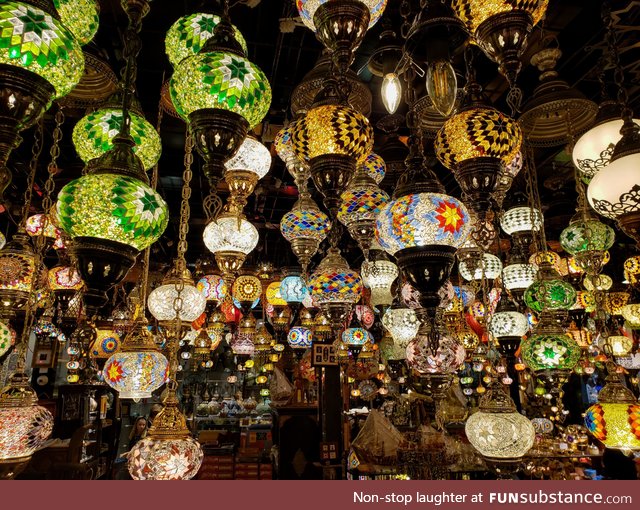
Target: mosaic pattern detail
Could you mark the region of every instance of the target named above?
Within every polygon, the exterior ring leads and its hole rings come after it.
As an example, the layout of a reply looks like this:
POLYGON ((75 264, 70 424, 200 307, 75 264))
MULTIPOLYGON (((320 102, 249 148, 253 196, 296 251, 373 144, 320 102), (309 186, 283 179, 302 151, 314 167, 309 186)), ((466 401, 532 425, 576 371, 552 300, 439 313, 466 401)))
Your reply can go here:
POLYGON ((197 282, 196 287, 204 296, 207 301, 211 301, 222 302, 227 294, 227 286, 222 277, 218 275, 205 275, 197 282))
POLYGON ((90 174, 70 182, 59 192, 57 206, 57 216, 61 228, 72 238, 83 236, 105 239, 126 244, 138 250, 143 250, 157 240, 163 234, 168 222, 168 206, 158 193, 141 181, 130 177, 110 174, 90 174))
POLYGON ((526 366, 534 371, 552 369, 566 369, 570 370, 574 368, 580 358, 581 352, 581 348, 570 335, 562 334, 534 334, 522 341, 521 346, 521 353, 522 359, 526 366))
POLYGON ((494 337, 520 337, 526 334, 529 328, 529 324, 526 316, 518 312, 505 311, 507 312, 498 312, 493 315, 489 327, 490 331, 494 337))
POLYGON ((232 291, 233 297, 240 302, 252 302, 257 299, 259 299, 262 292, 262 285, 260 279, 254 276, 248 275, 241 275, 234 281, 232 291))
POLYGON ((120 350, 121 342, 120 336, 112 330, 100 329, 96 329, 97 334, 96 339, 91 347, 90 354, 93 358, 104 359, 108 358, 120 350))
POLYGON ((452 5, 455 14, 467 27, 471 34, 485 21, 494 15, 515 10, 523 10, 529 13, 532 17, 533 21, 533 26, 537 24, 543 16, 547 8, 548 0, 453 0, 452 5))
POLYGON ((41 213, 30 216, 26 221, 25 230, 29 236, 34 237, 43 235, 48 238, 59 239, 61 234, 60 230, 54 225, 51 218, 46 218, 47 215, 41 213), (46 222, 46 228, 44 227, 46 222))
POLYGON ((260 180, 267 174, 271 166, 272 160, 271 155, 266 146, 256 139, 252 137, 246 137, 238 151, 232 158, 225 163, 225 169, 227 172, 234 171, 249 171, 255 173, 260 180))
POLYGON ((520 232, 538 231, 543 224, 543 215, 539 210, 527 207, 515 207, 507 210, 500 218, 500 225, 504 232, 510 235, 520 232))
POLYGON ((636 404, 616 403, 601 402, 590 406, 585 413, 585 425, 590 433, 609 448, 635 450, 640 449, 640 405, 636 404))
POLYGON ((389 331, 394 341, 399 347, 406 348, 407 344, 416 337, 420 324, 413 309, 407 308, 389 308, 382 317, 382 323, 385 329, 389 331))
MULTIPOLYGON (((181 61, 190 56, 197 54, 208 40, 213 36, 215 28, 220 22, 220 18, 218 15, 206 13, 195 13, 178 19, 167 32, 165 43, 166 53, 172 66, 176 67, 181 61)), ((241 32, 234 26, 234 36, 236 40, 241 46, 244 52, 247 53, 247 44, 241 32)))
POLYGON ((169 365, 167 359, 160 352, 149 351, 145 352, 122 352, 112 355, 107 361, 103 370, 104 381, 110 386, 119 392, 120 398, 133 399, 150 398, 152 393, 166 382, 169 365))
POLYGON ((307 328, 303 327, 293 327, 289 332, 287 337, 287 341, 290 346, 294 349, 306 349, 311 347, 313 338, 311 330, 307 328))
POLYGON ((10 349, 14 342, 14 336, 10 327, 4 322, 0 322, 0 358, 10 349))
POLYGON ((175 70, 170 82, 171 97, 178 113, 185 118, 194 111, 213 108, 234 112, 246 119, 251 130, 261 122, 269 110, 272 94, 268 80, 264 73, 247 59, 229 53, 218 52, 214 53, 197 54, 182 61, 175 70))
POLYGON ((352 223, 366 220, 373 221, 375 220, 382 207, 388 203, 390 199, 389 195, 375 186, 364 186, 359 189, 356 188, 345 191, 341 196, 342 203, 337 214, 338 220, 348 227, 352 223))
POLYGON ((319 156, 333 154, 349 156, 361 164, 372 151, 374 138, 373 129, 366 117, 359 112, 349 107, 334 105, 325 105, 313 108, 299 122, 292 133, 293 149, 298 158, 303 161, 309 161, 319 156))
POLYGON ((503 283, 507 290, 523 290, 528 288, 532 284, 533 284, 537 276, 537 268, 531 264, 512 264, 503 268, 502 277, 503 283))
POLYGON ((99 26, 99 15, 100 9, 97 0, 53 0, 54 5, 59 14, 62 23, 73 35, 78 42, 82 45, 89 43, 94 37, 98 30, 99 26))
POLYGON ((298 276, 286 276, 280 284, 280 293, 282 298, 288 303, 302 303, 308 294, 308 289, 303 279, 298 276))
POLYGON ((356 316, 360 322, 366 329, 370 329, 373 325, 375 321, 375 314, 372 308, 366 305, 356 305, 355 310, 356 316))
POLYGON ((518 459, 525 455, 533 446, 535 439, 535 429, 530 420, 516 411, 495 413, 479 411, 469 416, 465 424, 465 434, 474 448, 480 452, 483 456, 496 459, 518 459))
POLYGON ((542 281, 538 280, 528 287, 524 295, 525 304, 532 310, 539 313, 543 310, 569 310, 575 303, 578 295, 572 285, 560 279, 551 279, 542 281))
MULTIPOLYGON (((302 21, 309 29, 315 32, 316 30, 313 20, 315 13, 319 6, 327 2, 329 0, 296 0, 296 5, 302 21)), ((362 0, 365 5, 369 8, 370 15, 369 28, 375 25, 382 15, 387 4, 387 0, 362 0)))
POLYGON ((274 306, 287 306, 287 301, 283 299, 281 292, 281 282, 278 281, 270 283, 266 289, 265 296, 268 303, 274 306))
POLYGON ((16 290, 30 293, 33 282, 35 271, 35 261, 33 257, 28 256, 15 253, 0 253, 0 288, 4 290, 16 290))
POLYGON ((613 229, 607 225, 596 220, 590 220, 586 221, 578 221, 571 224, 561 232, 560 239, 560 243, 565 250, 572 255, 590 251, 605 251, 612 247, 615 240, 615 233, 613 229))
POLYGON ((187 480, 193 478, 200 468, 204 455, 201 446, 195 439, 188 437, 177 439, 155 439, 150 436, 138 441, 128 456, 128 470, 134 480, 187 480))
POLYGON ((243 218, 239 219, 236 217, 219 217, 218 219, 210 222, 205 228, 203 234, 203 240, 207 248, 213 253, 227 251, 248 254, 256 247, 259 240, 259 235, 257 230, 253 224, 243 218))
POLYGON ((362 346, 368 341, 372 342, 371 336, 365 329, 361 328, 347 328, 342 334, 342 342, 349 346, 362 346))
POLYGON ((435 193, 421 193, 405 196, 390 202, 382 209, 377 218, 376 225, 376 238, 383 249, 393 255, 399 250, 410 247, 432 245, 439 245, 450 246, 458 248, 466 241, 471 229, 471 224, 468 212, 464 204, 451 196, 435 193))
POLYGON ((361 296, 363 287, 361 278, 358 273, 350 270, 344 271, 335 271, 328 268, 325 270, 320 270, 312 274, 308 283, 309 292, 319 305, 324 302, 346 302, 354 304, 358 302, 361 296))
POLYGON ((374 153, 370 153, 364 160, 364 162, 359 166, 364 169, 367 175, 375 180, 376 184, 380 184, 380 183, 384 178, 386 174, 386 166, 385 162, 382 157, 374 153))
MULTIPOLYGON (((148 303, 149 312, 159 321, 170 321, 175 320, 177 315, 174 304, 178 296, 178 290, 174 283, 159 286, 149 294, 148 303)), ((179 295, 183 302, 180 312, 180 319, 186 323, 190 323, 198 319, 206 309, 206 300, 203 294, 191 283, 186 283, 179 295)))
POLYGON ((25 457, 29 457, 42 446, 52 433, 53 425, 53 417, 49 411, 41 406, 34 405, 25 407, 6 407, 0 408, 0 446, 0 460, 25 457))
MULTIPOLYGON (((86 163, 93 159, 98 158, 113 147, 112 139, 120 132, 123 116, 122 110, 116 109, 101 109, 88 114, 79 121, 74 128, 72 137, 74 145, 79 156, 86 163)), ((145 118, 130 111, 130 134, 136 144, 133 148, 134 153, 140 158, 144 168, 148 170, 158 162, 162 150, 160 137, 156 130, 145 118)))
POLYGON ((281 221, 280 226, 282 234, 289 242, 302 238, 309 238, 321 242, 325 239, 330 228, 330 222, 327 215, 317 209, 310 210, 294 209, 284 215, 281 221))
POLYGON ((588 408, 585 414, 585 425, 589 432, 597 439, 601 441, 605 439, 607 434, 606 427, 606 422, 604 418, 604 410, 600 404, 594 404, 588 408))
POLYGON ((460 163, 469 159, 486 157, 500 159, 505 165, 511 162, 520 150, 522 142, 522 132, 517 122, 495 109, 491 108, 474 108, 457 114, 451 117, 438 132, 435 142, 436 156, 443 165, 452 170, 460 163))
POLYGON ((452 374, 456 372, 464 362, 466 354, 465 350, 461 344, 454 338, 447 335, 442 335, 440 339, 438 348, 434 356, 429 345, 429 339, 425 336, 419 336, 407 344, 406 353, 406 360, 409 367, 423 374, 429 373, 436 374, 452 374))
POLYGON ((23 68, 36 74, 51 84, 55 90, 55 99, 67 95, 81 79, 84 69, 84 56, 80 47, 70 32, 57 20, 38 8, 14 1, 4 1, 0 7, 0 63, 23 68))
POLYGON ((69 266, 58 266, 48 270, 48 277, 49 289, 53 291, 60 290, 81 290, 84 284, 81 276, 78 270, 69 266))

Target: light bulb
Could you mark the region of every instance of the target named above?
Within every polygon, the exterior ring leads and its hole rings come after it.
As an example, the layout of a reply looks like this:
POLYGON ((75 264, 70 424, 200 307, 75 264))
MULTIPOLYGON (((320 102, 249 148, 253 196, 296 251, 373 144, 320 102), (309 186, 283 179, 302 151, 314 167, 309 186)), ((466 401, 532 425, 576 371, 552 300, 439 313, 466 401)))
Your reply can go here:
POLYGON ((402 89, 400 81, 398 77, 395 73, 387 73, 383 79, 381 91, 383 103, 387 111, 391 114, 395 113, 400 103, 402 89))
POLYGON ((449 61, 445 60, 438 60, 430 63, 427 70, 426 81, 427 92, 436 110, 446 117, 450 115, 455 105, 457 90, 457 80, 455 72, 449 61))

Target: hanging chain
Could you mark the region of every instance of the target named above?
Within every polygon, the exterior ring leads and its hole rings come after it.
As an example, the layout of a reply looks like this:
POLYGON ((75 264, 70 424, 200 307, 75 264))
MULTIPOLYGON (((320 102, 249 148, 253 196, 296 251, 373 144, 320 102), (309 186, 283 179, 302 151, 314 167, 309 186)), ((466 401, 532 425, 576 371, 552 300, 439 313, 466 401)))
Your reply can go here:
POLYGON ((62 126, 65 120, 65 115, 61 106, 55 114, 55 127, 53 131, 53 144, 50 150, 50 154, 51 158, 48 167, 48 178, 44 186, 44 194, 42 202, 43 210, 45 214, 45 223, 51 221, 49 216, 52 206, 52 198, 55 188, 55 183, 54 179, 58 170, 57 161, 60 155, 60 142, 62 138, 62 126))
POLYGON ((610 62, 614 70, 614 81, 617 91, 617 100, 622 109, 622 118, 626 121, 632 122, 633 113, 629 106, 629 101, 627 92, 625 86, 624 70, 621 64, 618 45, 619 43, 611 13, 611 7, 608 1, 604 1, 602 5, 602 16, 605 27, 606 33, 605 37, 608 45, 610 62))
POLYGON ((34 134, 34 143, 32 147, 32 157, 29 164, 29 172, 27 186, 23 198, 23 203, 24 201, 20 226, 24 228, 28 219, 32 201, 33 191, 35 183, 35 177, 38 163, 43 147, 43 121, 41 118, 36 127, 34 134))

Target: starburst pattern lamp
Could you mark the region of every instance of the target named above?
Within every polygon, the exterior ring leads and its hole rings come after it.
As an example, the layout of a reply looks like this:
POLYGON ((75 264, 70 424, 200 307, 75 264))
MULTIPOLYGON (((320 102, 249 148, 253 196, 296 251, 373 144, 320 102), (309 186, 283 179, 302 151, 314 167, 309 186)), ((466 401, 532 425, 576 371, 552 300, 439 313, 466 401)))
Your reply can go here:
POLYGON ((524 364, 534 372, 551 370, 564 372, 572 370, 578 362, 581 354, 581 348, 571 336, 566 334, 550 316, 545 313, 533 333, 521 342, 521 356, 524 364))
POLYGON ((492 280, 499 277, 502 271, 502 263, 498 257, 489 253, 484 253, 480 263, 472 271, 471 265, 468 261, 464 260, 459 263, 458 269, 461 276, 467 281, 487 279, 492 280))
MULTIPOLYGON (((114 108, 103 108, 88 114, 77 123, 73 131, 73 142, 78 154, 85 163, 99 157, 113 147, 113 139, 120 131, 122 125, 123 115, 122 109, 114 108)), ((156 164, 160 157, 162 148, 159 134, 153 126, 142 116, 134 112, 130 112, 130 133, 135 143, 133 151, 140 159, 144 168, 148 170, 156 164)))
MULTIPOLYGON (((613 245, 615 238, 615 234, 613 229, 607 225, 595 219, 585 218, 580 217, 574 219, 567 228, 562 231, 560 237, 560 243, 567 252, 574 256, 576 261, 581 268, 589 274, 595 274, 599 272, 603 265, 605 252, 613 245)), ((578 215, 582 216, 579 211, 578 215)))

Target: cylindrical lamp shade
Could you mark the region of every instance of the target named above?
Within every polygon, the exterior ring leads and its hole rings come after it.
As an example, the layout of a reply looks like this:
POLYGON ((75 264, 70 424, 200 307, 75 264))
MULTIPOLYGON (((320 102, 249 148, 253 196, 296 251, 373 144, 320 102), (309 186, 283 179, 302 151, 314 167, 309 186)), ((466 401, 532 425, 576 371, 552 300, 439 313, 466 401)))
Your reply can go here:
POLYGON ((534 283, 537 275, 537 268, 531 264, 511 264, 503 268, 502 274, 502 278, 504 285, 507 290, 524 290, 534 283))
POLYGON ((539 210, 527 207, 515 207, 506 211, 500 219, 500 224, 503 231, 509 235, 525 232, 537 231, 543 226, 543 215, 539 210))
POLYGON ((364 285, 371 290, 371 297, 370 301, 373 306, 384 305, 390 305, 393 301, 393 296, 391 293, 391 286, 398 276, 399 272, 397 265, 390 261, 384 260, 376 261, 364 261, 361 268, 361 274, 364 285))

